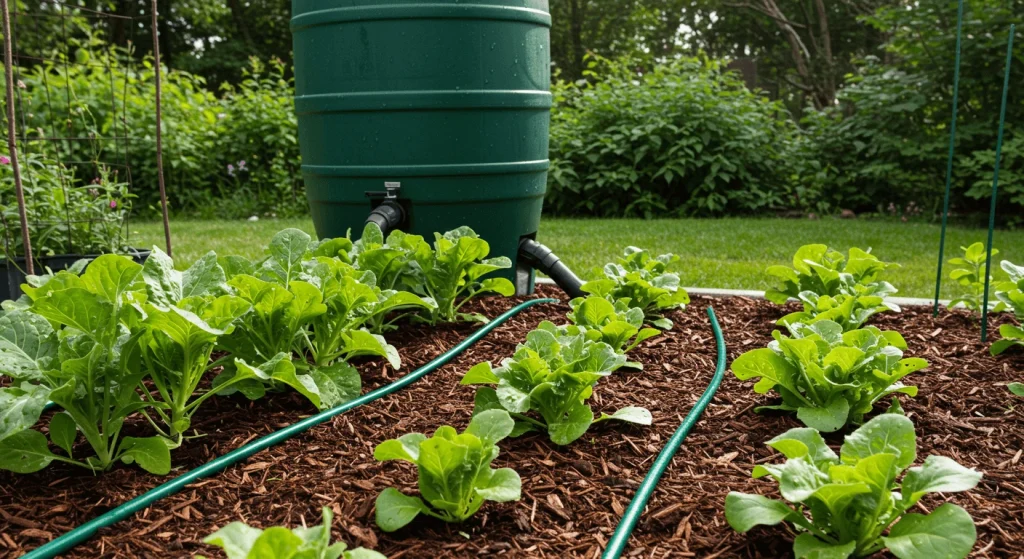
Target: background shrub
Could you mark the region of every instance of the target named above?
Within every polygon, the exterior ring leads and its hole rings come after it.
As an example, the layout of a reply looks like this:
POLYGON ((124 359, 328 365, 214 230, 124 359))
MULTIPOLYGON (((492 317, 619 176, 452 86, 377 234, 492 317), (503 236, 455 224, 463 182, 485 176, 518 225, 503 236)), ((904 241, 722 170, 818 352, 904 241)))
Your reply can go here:
POLYGON ((732 73, 724 72, 721 62, 700 57, 676 59, 639 75, 628 59, 612 60, 592 58, 589 73, 593 80, 555 85, 556 107, 553 114, 551 158, 553 163, 548 198, 548 211, 556 214, 634 217, 735 214, 761 212, 801 203, 793 183, 802 166, 797 159, 801 149, 801 134, 781 104, 769 101, 752 92, 732 73))

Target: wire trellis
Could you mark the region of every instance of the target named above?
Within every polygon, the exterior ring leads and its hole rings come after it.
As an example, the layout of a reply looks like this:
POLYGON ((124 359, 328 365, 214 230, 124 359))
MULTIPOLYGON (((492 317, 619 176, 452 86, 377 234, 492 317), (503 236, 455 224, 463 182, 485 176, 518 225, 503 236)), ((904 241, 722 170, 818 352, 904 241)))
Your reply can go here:
MULTIPOLYGON (((59 244, 64 254, 95 252, 94 239, 83 242, 76 238, 76 230, 91 230, 93 224, 105 220, 101 228, 109 232, 109 224, 117 222, 124 246, 104 246, 101 251, 128 249, 130 201, 137 186, 132 177, 134 144, 155 144, 156 165, 167 252, 172 253, 162 162, 161 74, 157 28, 158 18, 156 0, 152 0, 150 13, 129 15, 88 8, 61 0, 37 0, 38 11, 12 11, 8 0, 0 0, 3 19, 8 148, 21 231, 21 250, 28 274, 34 274, 41 246, 33 255, 32 232, 60 230, 67 238, 59 244), (133 48, 138 43, 136 34, 153 41, 153 76, 156 92, 151 114, 155 119, 155 137, 135 137, 132 132, 139 127, 129 120, 129 91, 142 75, 133 48), (43 24, 51 35, 60 35, 57 44, 19 47, 19 37, 44 37, 43 24), (109 32, 119 25, 121 42, 113 42, 109 32), (97 177, 89 184, 75 174, 84 174, 97 177), (72 76, 85 78, 85 84, 73 82, 72 76), (80 88, 88 89, 84 100, 79 97, 80 88), (93 110, 103 111, 98 122, 93 110), (106 213, 99 211, 110 200, 106 213), (151 34, 140 33, 150 27, 151 34)), ((3 215, 4 247, 8 266, 17 266, 12 249, 12 227, 3 215)))

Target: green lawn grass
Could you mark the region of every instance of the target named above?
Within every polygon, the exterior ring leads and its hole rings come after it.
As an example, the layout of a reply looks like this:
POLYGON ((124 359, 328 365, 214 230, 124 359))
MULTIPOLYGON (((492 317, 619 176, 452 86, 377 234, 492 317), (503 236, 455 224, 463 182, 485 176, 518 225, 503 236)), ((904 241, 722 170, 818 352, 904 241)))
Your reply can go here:
MULTIPOLYGON (((932 224, 878 221, 825 219, 819 221, 745 218, 726 219, 628 220, 568 219, 546 219, 542 224, 540 240, 552 248, 584 278, 596 278, 600 273, 600 267, 617 257, 625 246, 634 245, 659 253, 670 252, 680 255, 682 260, 674 266, 686 286, 740 289, 764 289, 767 285, 763 271, 770 265, 789 263, 795 250, 803 244, 824 243, 844 251, 852 246, 872 249, 881 259, 902 264, 902 268, 891 272, 890 279, 902 296, 929 297, 933 295, 940 228, 932 224)), ((239 254, 252 258, 260 255, 274 233, 284 228, 295 227, 313 233, 312 223, 307 219, 290 220, 232 221, 173 221, 172 228, 176 260, 183 267, 212 249, 222 254, 239 254)), ((1024 264, 1024 231, 996 231, 995 246, 1003 251, 997 258, 1024 264)), ((950 227, 947 245, 947 260, 957 254, 961 246, 985 240, 986 230, 950 227)), ((139 246, 163 245, 162 224, 155 223, 131 223, 132 244, 139 246)), ((947 299, 959 291, 947 278, 943 294, 947 299)))

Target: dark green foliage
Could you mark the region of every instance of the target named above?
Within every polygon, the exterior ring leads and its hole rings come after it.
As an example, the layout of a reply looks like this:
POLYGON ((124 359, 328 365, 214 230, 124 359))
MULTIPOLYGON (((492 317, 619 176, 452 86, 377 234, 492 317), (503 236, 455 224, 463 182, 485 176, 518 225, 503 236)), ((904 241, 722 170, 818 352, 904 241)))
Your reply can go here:
POLYGON ((593 84, 561 84, 556 86, 557 103, 552 122, 552 168, 548 198, 548 210, 558 214, 629 217, 678 216, 707 216, 768 211, 794 203, 793 177, 801 170, 798 156, 800 134, 782 107, 748 91, 735 75, 723 72, 721 63, 703 58, 682 58, 656 67, 647 74, 639 75, 631 61, 593 59, 591 71, 601 80, 593 84))

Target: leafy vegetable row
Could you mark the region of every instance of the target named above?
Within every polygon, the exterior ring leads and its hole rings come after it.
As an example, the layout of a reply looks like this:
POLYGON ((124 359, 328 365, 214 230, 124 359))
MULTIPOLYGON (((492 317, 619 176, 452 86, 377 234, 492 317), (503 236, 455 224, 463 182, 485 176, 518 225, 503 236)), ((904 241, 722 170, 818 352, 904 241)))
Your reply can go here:
POLYGON ((895 397, 888 411, 864 423, 864 417, 886 396, 900 393, 915 396, 918 389, 901 384, 900 379, 929 365, 922 359, 902 357, 908 346, 900 334, 861 326, 876 310, 895 308, 875 299, 896 291, 878 277, 888 266, 862 250, 851 249, 849 260, 819 244, 801 248, 794 260, 794 270, 775 266, 768 271, 784 283, 768 297, 779 304, 794 296, 805 303, 805 312, 787 316, 778 322, 790 332, 788 336, 776 331, 770 347, 751 351, 739 356, 731 367, 740 380, 759 379, 753 388, 761 395, 775 389, 781 397, 781 404, 759 407, 793 412, 808 427, 793 429, 766 443, 787 458, 784 464, 760 465, 753 470, 753 478, 770 477, 778 482, 784 502, 759 495, 732 492, 726 497, 725 512, 729 525, 742 534, 759 525, 792 524, 797 534, 792 551, 798 559, 867 557, 886 549, 901 559, 968 556, 976 540, 976 529, 968 512, 949 502, 926 514, 908 512, 928 493, 966 491, 974 488, 983 476, 945 457, 931 456, 919 467, 910 467, 916 459, 916 432, 895 397), (846 437, 838 456, 819 433, 837 431, 849 424, 862 425, 846 437), (829 298, 843 302, 840 306, 821 313, 812 302, 829 298))
POLYGON ((391 487, 383 491, 376 500, 376 524, 388 533, 406 526, 421 514, 452 522, 462 522, 477 512, 485 501, 506 502, 521 498, 521 478, 510 468, 494 470, 490 466, 500 452, 497 443, 508 437, 518 437, 533 431, 546 433, 555 444, 566 445, 582 437, 593 423, 615 420, 650 426, 653 418, 648 410, 631 406, 596 418, 589 402, 599 381, 625 366, 640 368, 640 364, 627 362, 626 353, 661 332, 643 325, 648 320, 664 326, 672 324, 662 315, 667 309, 684 307, 685 291, 678 288, 678 277, 665 273, 665 265, 674 259, 670 254, 653 260, 639 249, 629 248, 625 259, 603 281, 583 288, 596 294, 571 301, 570 324, 559 326, 547 321, 528 334, 513 356, 495 368, 489 361, 475 366, 463 376, 462 385, 489 385, 477 391, 473 416, 468 428, 461 433, 449 426, 439 427, 431 437, 416 432, 377 445, 373 456, 379 461, 399 460, 417 465, 420 496, 408 496, 391 487))
POLYGON ((505 259, 486 259, 490 246, 466 227, 436 237, 432 249, 423 238, 395 232, 384 245, 378 228, 368 226, 365 239, 354 244, 347 238, 317 242, 300 230, 285 230, 274 237, 261 261, 209 253, 185 271, 177 271, 171 258, 156 248, 143 266, 123 256, 107 255, 50 276, 33 278, 19 301, 6 303, 0 321, 0 374, 12 378, 12 385, 0 390, 0 469, 29 474, 57 461, 104 471, 118 461, 136 464, 160 476, 170 471, 170 451, 181 445, 198 409, 213 396, 240 393, 251 399, 288 389, 298 391, 320 409, 332 408, 360 395, 362 379, 348 361, 365 356, 384 357, 396 370, 402 365, 396 349, 381 336, 403 313, 425 322, 486 318, 456 312, 469 298, 489 291, 511 296, 514 287, 505 279, 482 279, 486 274, 512 265, 505 259), (121 437, 126 419, 143 416, 156 434, 150 437, 121 437), (33 428, 49 400, 61 409, 49 422, 49 438, 33 428), (80 434, 90 446, 91 454, 75 448, 80 434))

